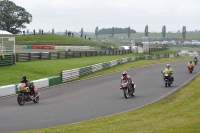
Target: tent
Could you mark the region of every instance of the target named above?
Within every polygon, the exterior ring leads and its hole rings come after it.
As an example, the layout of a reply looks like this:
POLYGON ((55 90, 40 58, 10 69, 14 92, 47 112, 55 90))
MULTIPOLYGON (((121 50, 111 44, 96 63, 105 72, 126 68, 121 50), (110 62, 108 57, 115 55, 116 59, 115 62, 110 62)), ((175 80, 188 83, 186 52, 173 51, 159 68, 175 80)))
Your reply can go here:
POLYGON ((0 35, 11 35, 13 34, 7 31, 1 30, 0 30, 0 35))

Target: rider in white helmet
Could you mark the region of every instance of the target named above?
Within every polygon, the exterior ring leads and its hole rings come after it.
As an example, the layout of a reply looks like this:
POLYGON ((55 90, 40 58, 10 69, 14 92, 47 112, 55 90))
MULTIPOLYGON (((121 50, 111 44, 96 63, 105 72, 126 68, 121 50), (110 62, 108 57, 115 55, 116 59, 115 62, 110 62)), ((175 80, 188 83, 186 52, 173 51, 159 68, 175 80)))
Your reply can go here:
POLYGON ((132 82, 131 78, 128 74, 127 76, 127 72, 125 71, 122 72, 121 82, 121 84, 123 80, 128 80, 134 91, 135 88, 134 87, 134 82, 132 82))

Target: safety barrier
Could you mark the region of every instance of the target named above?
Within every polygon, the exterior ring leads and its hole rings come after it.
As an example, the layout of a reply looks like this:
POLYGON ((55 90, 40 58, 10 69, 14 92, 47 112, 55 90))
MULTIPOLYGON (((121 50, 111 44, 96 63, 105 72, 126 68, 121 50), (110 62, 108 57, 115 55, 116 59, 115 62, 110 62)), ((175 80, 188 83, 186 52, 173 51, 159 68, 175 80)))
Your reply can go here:
POLYGON ((145 55, 145 59, 148 60, 155 59, 168 58, 174 58, 178 56, 175 54, 165 54, 163 55, 145 55))
MULTIPOLYGON (((96 56, 113 55, 121 55, 128 54, 132 51, 128 50, 119 50, 117 51, 68 51, 52 52, 39 52, 23 53, 17 53, 16 55, 16 61, 19 62, 31 61, 35 60, 52 59, 57 59, 72 58, 87 57, 96 56)), ((13 57, 14 59, 15 57, 15 56, 13 57)))
POLYGON ((16 63, 15 56, 12 54, 4 54, 6 55, 2 54, 0 56, 0 66, 6 66, 11 65, 16 63))
POLYGON ((62 82, 65 82, 73 80, 79 78, 81 76, 83 76, 91 73, 105 69, 121 64, 128 62, 134 61, 139 59, 139 57, 129 57, 125 58, 114 60, 107 62, 100 63, 89 66, 79 68, 75 69, 61 71, 62 82))

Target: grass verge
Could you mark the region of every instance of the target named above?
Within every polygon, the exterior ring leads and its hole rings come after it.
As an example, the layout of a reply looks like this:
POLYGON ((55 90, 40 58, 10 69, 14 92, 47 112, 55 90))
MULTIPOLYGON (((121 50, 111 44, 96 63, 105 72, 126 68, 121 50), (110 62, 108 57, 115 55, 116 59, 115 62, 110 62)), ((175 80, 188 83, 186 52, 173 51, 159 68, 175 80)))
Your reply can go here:
POLYGON ((51 34, 47 34, 41 35, 37 34, 35 35, 19 35, 15 36, 16 38, 16 45, 65 45, 82 46, 104 46, 106 45, 99 42, 94 41, 83 38, 77 37, 70 37, 61 35, 51 34))
POLYGON ((20 133, 66 133, 64 132, 71 133, 105 133, 109 132, 116 133, 123 133, 125 132, 130 133, 134 132, 135 133, 200 133, 200 127, 199 125, 200 121, 200 88, 199 90, 200 82, 200 75, 189 84, 175 93, 175 94, 153 104, 135 110, 120 114, 116 114, 111 116, 106 117, 92 120, 85 121, 80 123, 58 126, 47 128, 43 128, 34 130, 17 132, 20 133))
POLYGON ((158 51, 151 52, 151 55, 164 54, 174 54, 175 52, 170 49, 166 49, 168 50, 158 51))

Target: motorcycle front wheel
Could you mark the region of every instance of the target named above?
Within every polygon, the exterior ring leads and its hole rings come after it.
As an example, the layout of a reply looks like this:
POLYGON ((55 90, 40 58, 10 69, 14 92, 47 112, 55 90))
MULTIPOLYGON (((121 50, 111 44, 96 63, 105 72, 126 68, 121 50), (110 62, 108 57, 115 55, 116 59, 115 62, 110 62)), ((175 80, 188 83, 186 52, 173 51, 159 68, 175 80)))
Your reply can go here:
POLYGON ((124 96, 126 99, 130 96, 129 95, 128 88, 123 88, 124 96))
POLYGON ((20 93, 17 97, 17 101, 20 106, 23 106, 25 103, 25 97, 22 95, 20 93))

